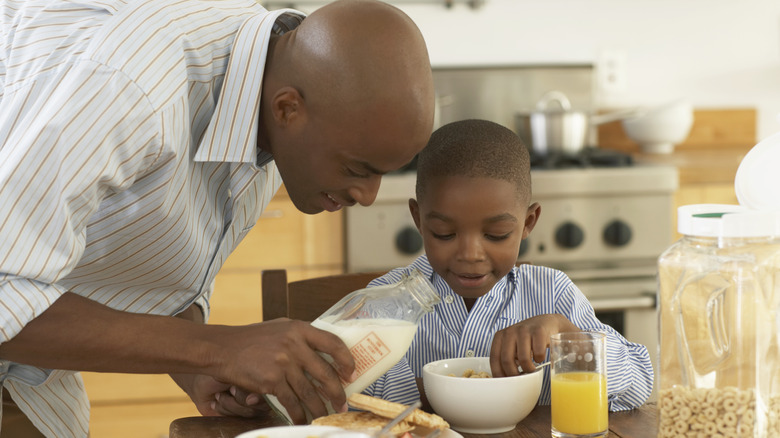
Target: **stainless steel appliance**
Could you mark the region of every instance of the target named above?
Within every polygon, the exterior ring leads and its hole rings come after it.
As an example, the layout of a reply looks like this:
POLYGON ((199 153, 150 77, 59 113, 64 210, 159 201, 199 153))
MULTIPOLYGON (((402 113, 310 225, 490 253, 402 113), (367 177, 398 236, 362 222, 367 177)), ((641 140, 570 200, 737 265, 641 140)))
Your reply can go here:
MULTIPOLYGON (((550 156, 532 159, 533 197, 542 207, 540 220, 522 247, 518 260, 554 267, 567 273, 589 299, 601 320, 615 328, 630 340, 647 346, 656 366, 658 329, 656 313, 656 287, 657 258, 671 243, 673 238, 674 194, 678 186, 677 168, 635 162, 631 156, 591 147, 576 156, 550 156)), ((346 226, 346 268, 353 272, 388 269, 407 265, 423 252, 421 238, 415 227, 408 209, 408 199, 414 196, 416 176, 412 168, 384 177, 375 204, 369 207, 351 207, 345 210, 346 226)), ((498 116, 492 107, 483 114, 465 114, 461 111, 458 118, 481 117, 501 123, 511 123, 513 114, 498 116)), ((444 116, 443 123, 450 121, 444 116)))

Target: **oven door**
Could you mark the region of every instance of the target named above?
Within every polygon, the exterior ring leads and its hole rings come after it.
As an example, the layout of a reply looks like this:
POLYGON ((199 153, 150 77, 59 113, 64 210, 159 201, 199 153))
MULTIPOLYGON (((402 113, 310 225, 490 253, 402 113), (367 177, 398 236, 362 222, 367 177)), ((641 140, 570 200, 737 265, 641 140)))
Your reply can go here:
MULTIPOLYGON (((613 268, 594 271, 565 271, 588 299, 600 321, 612 327, 630 341, 647 347, 654 370, 658 371, 658 340, 659 336, 656 293, 657 283, 654 266, 648 267, 625 269, 613 268)), ((657 393, 656 384, 649 400, 656 401, 657 393)))

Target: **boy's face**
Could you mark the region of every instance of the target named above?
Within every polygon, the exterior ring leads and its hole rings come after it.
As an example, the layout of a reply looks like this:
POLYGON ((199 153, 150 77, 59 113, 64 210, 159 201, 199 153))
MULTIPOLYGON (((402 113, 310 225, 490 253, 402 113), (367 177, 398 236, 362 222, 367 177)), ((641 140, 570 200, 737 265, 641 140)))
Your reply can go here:
POLYGON ((424 197, 419 203, 415 199, 410 200, 410 209, 418 229, 422 235, 427 256, 433 268, 450 286, 457 293, 465 298, 476 298, 488 293, 495 283, 509 272, 516 263, 521 242, 532 231, 540 212, 540 207, 535 203, 529 207, 527 196, 520 196, 515 185, 507 181, 498 179, 451 176, 433 178, 429 180, 424 197))

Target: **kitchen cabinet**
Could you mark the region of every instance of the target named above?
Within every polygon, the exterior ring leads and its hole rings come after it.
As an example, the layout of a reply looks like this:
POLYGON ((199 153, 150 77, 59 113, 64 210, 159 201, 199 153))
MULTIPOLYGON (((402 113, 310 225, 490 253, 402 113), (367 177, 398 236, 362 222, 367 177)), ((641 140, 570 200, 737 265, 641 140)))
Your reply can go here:
MULTIPOLYGON (((272 200, 256 225, 227 260, 215 280, 214 293, 212 298, 210 323, 238 325, 260 322, 262 313, 261 274, 262 269, 287 268, 289 280, 342 273, 344 269, 343 224, 341 212, 312 215, 303 214, 294 207, 283 187, 272 200)), ((83 373, 92 408, 90 429, 92 438, 167 437, 170 422, 175 418, 200 415, 197 410, 183 391, 166 375, 135 375, 104 373, 83 373)))

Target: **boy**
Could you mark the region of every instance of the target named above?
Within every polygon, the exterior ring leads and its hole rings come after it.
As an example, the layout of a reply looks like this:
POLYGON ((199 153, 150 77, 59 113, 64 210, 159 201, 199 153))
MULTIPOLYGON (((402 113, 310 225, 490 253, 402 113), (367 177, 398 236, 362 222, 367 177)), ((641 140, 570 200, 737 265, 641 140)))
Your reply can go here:
MULTIPOLYGON (((521 241, 529 235, 538 220, 541 209, 538 203, 532 203, 529 151, 516 134, 501 125, 481 120, 465 120, 446 125, 434 132, 418 159, 416 198, 409 200, 410 211, 423 238, 426 253, 407 267, 395 269, 372 282, 371 286, 396 282, 409 269, 416 268, 429 277, 442 301, 433 312, 424 316, 408 352, 402 360, 363 393, 406 404, 412 403, 420 397, 422 367, 429 362, 446 358, 468 356, 490 356, 493 377, 519 375, 518 365, 525 371, 533 371, 536 364, 548 359, 549 335, 566 331, 595 330, 607 333, 608 398, 610 411, 633 409, 643 404, 652 391, 653 370, 646 347, 628 341, 613 329, 598 320, 586 298, 563 272, 541 266, 527 265, 515 266, 521 241)), ((547 366, 539 404, 550 404, 549 371, 547 366)))

